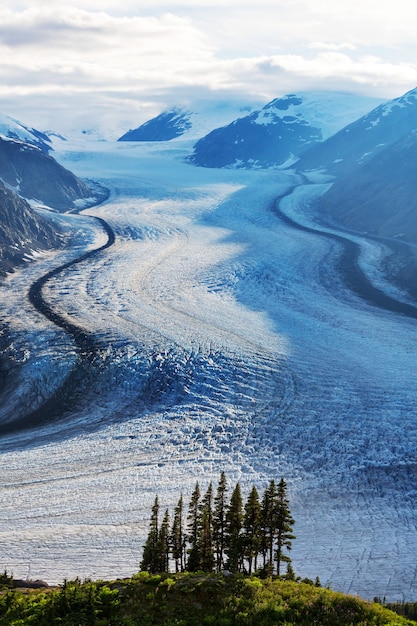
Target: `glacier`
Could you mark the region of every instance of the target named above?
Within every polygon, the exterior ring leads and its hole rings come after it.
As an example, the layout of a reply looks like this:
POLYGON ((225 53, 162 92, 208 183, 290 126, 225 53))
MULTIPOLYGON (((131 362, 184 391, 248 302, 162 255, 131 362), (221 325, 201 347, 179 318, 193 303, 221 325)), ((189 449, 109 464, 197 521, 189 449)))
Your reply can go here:
MULTIPOLYGON (((185 161, 192 142, 135 144, 73 140, 57 148, 56 159, 79 176, 94 179, 111 191, 105 203, 73 214, 51 215, 73 230, 73 245, 64 251, 42 254, 36 261, 12 273, 0 287, 2 304, 0 319, 9 370, 1 391, 0 420, 9 426, 34 411, 38 420, 30 426, 4 433, 0 440, 1 458, 0 565, 20 578, 37 577, 54 584, 75 576, 107 579, 130 575, 138 569, 153 500, 157 493, 163 506, 174 506, 181 491, 187 501, 197 478, 203 487, 225 470, 230 485, 239 480, 245 495, 253 483, 263 488, 269 479, 284 476, 288 483, 296 536, 291 557, 297 575, 319 578, 334 589, 393 600, 415 599, 417 588, 416 475, 415 318, 376 306, 348 288, 340 263, 343 241, 327 236, 314 209, 314 199, 328 187, 327 180, 308 181, 291 170, 198 169, 185 161), (27 297, 32 284, 55 267, 65 267, 46 282, 42 296, 58 314, 96 338, 96 351, 86 360, 72 337, 33 308, 27 297), (41 419, 43 405, 66 388, 62 413, 41 419), (114 244, 82 260, 85 253, 104 246, 107 235, 95 217, 106 220, 115 234, 114 244), (307 228, 295 228, 285 216, 307 228)), ((405 302, 407 297, 382 273, 380 262, 387 252, 383 243, 344 232, 342 236, 360 248, 358 266, 369 282, 393 298, 405 302)))

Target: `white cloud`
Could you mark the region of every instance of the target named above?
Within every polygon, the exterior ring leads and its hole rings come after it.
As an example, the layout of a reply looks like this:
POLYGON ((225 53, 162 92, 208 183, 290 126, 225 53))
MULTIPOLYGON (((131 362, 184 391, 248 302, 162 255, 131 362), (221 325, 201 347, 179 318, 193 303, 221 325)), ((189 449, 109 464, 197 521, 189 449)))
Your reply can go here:
POLYGON ((73 108, 77 101, 85 119, 97 120, 97 110, 110 115, 111 107, 118 103, 113 116, 132 117, 130 124, 140 123, 153 105, 156 110, 199 88, 206 92, 218 90, 231 96, 271 98, 286 92, 310 88, 340 88, 366 91, 392 98, 417 85, 416 47, 414 43, 417 15, 408 0, 397 0, 395 7, 385 0, 352 0, 343 7, 331 0, 262 0, 258 2, 222 0, 208 2, 141 0, 139 10, 137 0, 84 0, 82 7, 69 0, 38 0, 22 2, 3 0, 0 11, 0 110, 44 126, 49 113, 49 126, 68 123, 80 113, 73 108), (66 110, 64 98, 70 105, 66 110), (32 106, 36 98, 37 110, 32 106))
POLYGON ((327 50, 332 51, 349 50, 354 51, 358 47, 353 44, 349 43, 335 43, 316 41, 318 42, 312 42, 308 47, 313 50, 327 50))

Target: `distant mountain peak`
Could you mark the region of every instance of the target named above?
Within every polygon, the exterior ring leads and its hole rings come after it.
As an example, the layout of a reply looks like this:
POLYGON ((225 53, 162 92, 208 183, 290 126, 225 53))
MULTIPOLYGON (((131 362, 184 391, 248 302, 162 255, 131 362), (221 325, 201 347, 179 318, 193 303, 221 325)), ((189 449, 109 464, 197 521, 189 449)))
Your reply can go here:
POLYGON ((6 114, 0 113, 0 136, 6 138, 19 140, 36 146, 46 153, 52 150, 52 146, 51 141, 47 134, 34 128, 30 128, 20 122, 14 118, 6 114))
POLYGON ((370 110, 376 101, 372 99, 347 94, 320 92, 289 94, 272 100, 261 108, 244 117, 240 117, 227 126, 216 129, 195 143, 194 152, 188 159, 196 165, 207 167, 255 167, 259 168, 282 167, 295 162, 309 147, 318 144, 364 112, 370 110))
POLYGON ((177 139, 189 139, 196 140, 202 137, 215 128, 230 123, 238 117, 246 115, 258 107, 259 103, 254 104, 249 102, 243 103, 229 102, 221 101, 200 101, 190 104, 176 105, 162 112, 144 123, 135 129, 129 131, 120 137, 117 141, 169 141, 177 139))
POLYGON ((176 107, 171 110, 163 112, 154 118, 146 122, 134 130, 130 130, 119 138, 118 141, 141 141, 145 142, 154 141, 169 141, 182 135, 193 126, 190 120, 192 113, 179 107, 176 107))
POLYGON ((275 109, 285 111, 292 105, 297 106, 303 104, 303 99, 295 94, 289 94, 283 97, 276 98, 267 104, 263 107, 264 110, 275 109))

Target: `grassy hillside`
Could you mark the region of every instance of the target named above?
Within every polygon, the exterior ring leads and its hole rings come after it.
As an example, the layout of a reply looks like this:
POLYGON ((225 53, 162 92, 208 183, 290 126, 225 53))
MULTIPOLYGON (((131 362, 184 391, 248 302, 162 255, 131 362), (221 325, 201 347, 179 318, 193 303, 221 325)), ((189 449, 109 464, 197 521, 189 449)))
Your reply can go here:
POLYGON ((116 581, 111 583, 74 581, 65 583, 58 589, 20 591, 4 588, 0 593, 0 625, 5 626, 20 626, 32 624, 38 626, 140 626, 160 625, 169 626, 255 626, 290 625, 309 626, 315 624, 323 626, 351 626, 356 625, 371 626, 395 626, 416 624, 376 604, 366 602, 360 599, 308 584, 279 580, 261 580, 255 577, 231 576, 197 573, 152 575, 147 573, 141 573, 131 579, 116 581))

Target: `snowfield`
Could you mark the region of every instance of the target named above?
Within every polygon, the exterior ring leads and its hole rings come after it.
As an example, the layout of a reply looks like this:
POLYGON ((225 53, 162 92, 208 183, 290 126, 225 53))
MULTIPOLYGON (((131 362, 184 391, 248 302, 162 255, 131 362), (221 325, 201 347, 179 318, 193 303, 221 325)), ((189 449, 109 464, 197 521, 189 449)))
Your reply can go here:
MULTIPOLYGON (((203 489, 224 470, 232 487, 239 479, 245 494, 254 482, 262 489, 271 478, 285 477, 289 484, 292 512, 296 520, 292 559, 297 575, 315 577, 337 589, 372 598, 417 599, 416 458, 417 434, 415 375, 416 320, 372 305, 348 289, 338 263, 344 243, 327 236, 314 213, 314 200, 326 187, 326 183, 306 184, 291 171, 214 170, 194 167, 183 161, 192 144, 179 140, 165 144, 108 143, 61 144, 58 160, 81 177, 97 180, 111 191, 106 203, 73 215, 59 216, 72 230, 74 244, 63 253, 45 255, 9 277, 2 289, 1 325, 8 328, 3 343, 10 370, 1 395, 0 421, 7 425, 34 411, 32 427, 1 436, 0 566, 20 577, 42 578, 53 584, 72 577, 116 578, 137 572, 153 499, 158 493, 162 507, 175 505, 181 491, 187 501, 197 478, 203 489), (115 244, 63 270, 46 282, 42 296, 59 315, 95 338, 95 351, 84 357, 71 336, 44 318, 27 300, 28 289, 39 276, 106 243, 106 234, 94 216, 104 218, 116 234, 115 244), (65 413, 41 421, 35 410, 56 393, 62 394, 65 413), (280 211, 308 229, 301 230, 282 218, 280 211)), ((360 267, 378 288, 399 300, 404 297, 378 268, 387 246, 342 233, 361 246, 360 267)))

